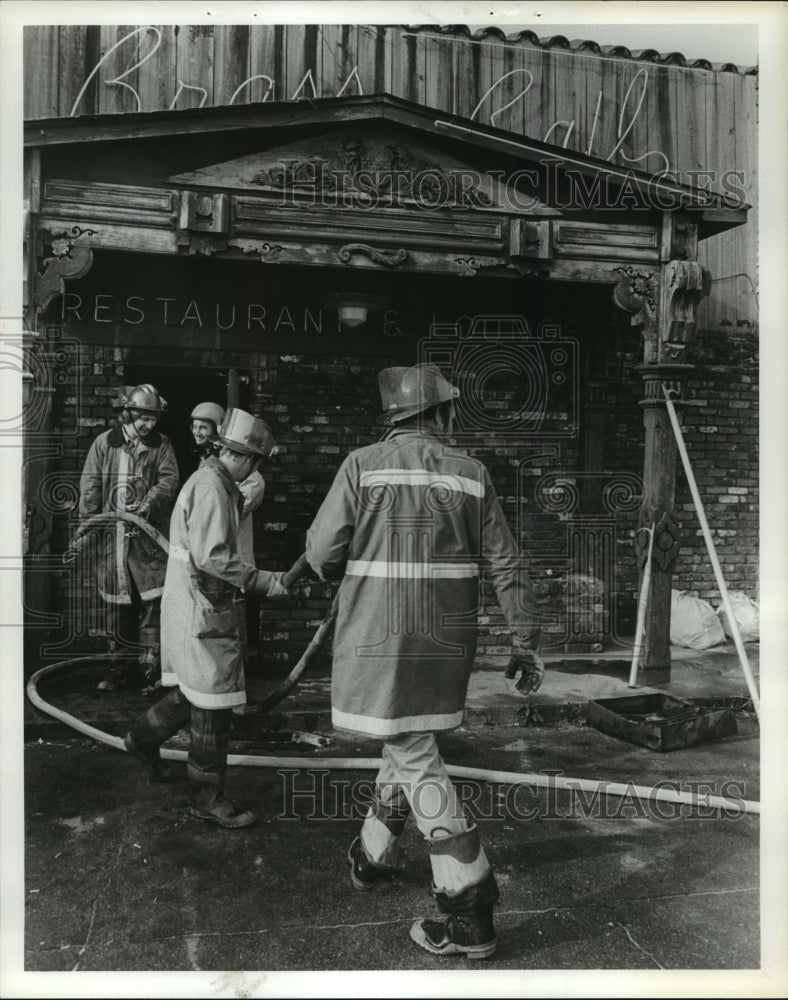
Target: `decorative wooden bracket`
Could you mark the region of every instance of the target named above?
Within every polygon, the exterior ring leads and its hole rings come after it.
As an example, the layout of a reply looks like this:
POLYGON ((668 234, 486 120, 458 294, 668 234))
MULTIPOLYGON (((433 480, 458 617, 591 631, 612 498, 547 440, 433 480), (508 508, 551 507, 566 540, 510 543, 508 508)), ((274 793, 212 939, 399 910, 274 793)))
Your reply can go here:
POLYGON ((614 268, 622 276, 613 289, 613 301, 620 308, 632 314, 631 325, 640 327, 645 343, 645 362, 657 360, 656 330, 657 318, 657 280, 654 271, 639 270, 631 266, 614 268))
POLYGON ((207 193, 188 190, 181 192, 181 198, 177 239, 179 247, 187 248, 190 255, 198 254, 209 255, 227 250, 227 235, 229 224, 229 199, 226 194, 214 192, 207 193))
POLYGON ((226 194, 213 192, 209 193, 190 191, 182 191, 181 196, 181 203, 179 221, 179 229, 183 230, 210 233, 226 233, 228 229, 229 217, 229 199, 226 194))
POLYGON ((404 263, 409 257, 408 251, 403 248, 393 251, 378 249, 362 243, 349 243, 340 248, 337 255, 340 262, 346 264, 350 264, 354 254, 361 254, 367 256, 374 263, 390 267, 397 267, 404 263))
POLYGON ((680 260, 693 261, 697 260, 698 236, 698 226, 686 213, 676 212, 665 212, 663 224, 661 260, 665 261, 680 260))
POLYGON ((237 247, 246 255, 255 255, 259 256, 261 261, 265 261, 266 259, 277 255, 285 250, 284 245, 255 240, 236 240, 231 243, 232 246, 237 247))
POLYGON ((527 276, 535 276, 544 277, 549 276, 549 267, 546 262, 540 263, 530 262, 525 258, 517 258, 509 257, 503 258, 495 256, 481 257, 454 257, 454 262, 465 268, 464 274, 476 275, 481 269, 492 274, 508 274, 514 271, 522 277, 527 276))
POLYGON ((672 260, 665 265, 662 282, 661 321, 662 354, 669 360, 674 360, 681 356, 697 327, 697 311, 700 301, 711 291, 711 276, 707 269, 696 261, 672 260))
POLYGON ((66 279, 75 279, 84 276, 91 268, 93 261, 92 248, 88 237, 96 235, 96 231, 74 225, 69 229, 61 231, 38 230, 36 234, 36 254, 37 266, 34 276, 33 306, 36 317, 42 313, 53 299, 64 292, 66 279))
POLYGON ((532 221, 527 221, 523 219, 512 219, 509 224, 509 253, 512 258, 520 258, 548 260, 552 258, 551 235, 550 222, 546 220, 532 221))

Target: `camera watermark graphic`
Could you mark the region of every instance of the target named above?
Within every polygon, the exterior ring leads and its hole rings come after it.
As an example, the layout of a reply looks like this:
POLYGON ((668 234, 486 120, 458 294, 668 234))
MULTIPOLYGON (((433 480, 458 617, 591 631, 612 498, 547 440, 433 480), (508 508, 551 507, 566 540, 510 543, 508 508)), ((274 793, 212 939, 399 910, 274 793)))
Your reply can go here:
POLYGON ((5 411, 0 419, 0 437, 24 435, 29 444, 60 440, 65 432, 75 433, 82 408, 82 382, 79 361, 79 341, 71 339, 50 340, 46 343, 21 339, 7 339, 0 349, 0 369, 22 380, 21 411, 14 413, 5 411), (51 423, 56 399, 67 392, 69 397, 69 407, 60 406, 58 413, 58 434, 54 433, 51 423))
POLYGON ((469 323, 433 323, 430 337, 420 341, 418 347, 419 363, 435 365, 460 392, 455 404, 455 426, 451 436, 461 444, 499 442, 521 444, 525 436, 529 441, 576 437, 579 425, 579 342, 559 324, 550 320, 539 321, 534 334, 524 316, 511 314, 474 316, 469 323))
MULTIPOLYGON (((536 820, 652 820, 656 821, 738 819, 747 814, 746 783, 736 780, 661 780, 648 790, 631 782, 620 783, 604 780, 594 782, 565 779, 561 770, 538 771, 538 782, 518 781, 507 783, 454 779, 457 819, 529 822, 536 820)), ((394 800, 406 799, 415 817, 428 822, 446 814, 449 803, 445 788, 435 781, 386 783, 376 786, 374 779, 345 777, 319 767, 306 768, 281 768, 277 772, 281 797, 279 820, 338 821, 360 822, 365 819, 376 796, 385 797, 388 791, 394 800)))

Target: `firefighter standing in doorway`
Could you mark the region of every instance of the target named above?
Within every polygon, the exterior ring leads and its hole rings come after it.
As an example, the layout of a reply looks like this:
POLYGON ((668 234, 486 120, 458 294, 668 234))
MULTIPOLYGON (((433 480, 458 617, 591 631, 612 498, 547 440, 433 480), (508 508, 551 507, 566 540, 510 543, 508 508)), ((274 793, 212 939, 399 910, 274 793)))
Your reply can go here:
POLYGON ((306 559, 322 579, 342 581, 334 644, 332 688, 332 722, 337 729, 383 739, 383 762, 367 818, 348 852, 353 887, 365 891, 396 875, 403 867, 399 842, 410 812, 429 847, 435 898, 445 920, 419 919, 410 930, 412 940, 437 955, 464 954, 473 959, 487 958, 496 947, 492 910, 500 894, 476 826, 465 815, 440 754, 434 734, 460 726, 475 649, 479 566, 488 567, 498 599, 515 637, 507 676, 522 672, 517 685, 523 694, 537 689, 543 676, 531 588, 485 465, 444 443, 453 428, 455 389, 433 365, 408 368, 389 368, 380 373, 381 397, 390 432, 378 443, 352 452, 343 463, 307 535, 306 559))
POLYGON ((192 452, 196 459, 199 466, 205 458, 218 454, 220 447, 217 442, 218 430, 224 420, 225 410, 221 405, 211 401, 198 403, 192 411, 190 417, 190 430, 193 439, 192 452))
MULTIPOLYGON (((219 429, 225 417, 225 408, 214 402, 209 401, 197 404, 190 415, 190 428, 194 441, 193 451, 199 456, 200 464, 212 455, 218 455, 220 448, 217 438, 219 429)), ((265 492, 265 482, 260 470, 256 469, 238 486, 243 498, 243 507, 240 518, 238 539, 240 552, 247 563, 254 563, 253 513, 261 506, 265 492)), ((247 659, 254 660, 257 654, 257 641, 259 637, 259 600, 252 593, 246 596, 246 629, 245 638, 247 659)))
POLYGON ((243 651, 243 594, 252 592, 267 598, 286 596, 281 574, 264 571, 242 557, 238 537, 242 499, 239 486, 275 448, 270 430, 263 421, 242 410, 230 408, 218 433, 219 455, 208 457, 186 482, 177 499, 170 524, 170 549, 162 602, 162 685, 174 688, 133 725, 124 740, 125 748, 148 765, 155 780, 170 780, 172 775, 160 756, 160 745, 186 724, 191 725, 187 771, 193 816, 233 829, 251 825, 256 818, 251 811, 238 808, 223 795, 232 708, 246 703, 243 651))
MULTIPOLYGON (((165 535, 179 480, 177 461, 170 441, 155 428, 166 407, 166 402, 151 384, 141 384, 124 392, 119 403, 120 421, 95 439, 91 446, 81 475, 79 513, 81 522, 98 513, 130 512, 146 519, 165 535)), ((159 546, 137 529, 120 519, 102 535, 98 569, 98 590, 110 613, 110 651, 115 652, 119 646, 143 646, 138 663, 150 688, 158 687, 160 670, 160 603, 167 559, 159 546)), ((114 665, 98 686, 101 691, 114 690, 130 681, 126 665, 114 665)))

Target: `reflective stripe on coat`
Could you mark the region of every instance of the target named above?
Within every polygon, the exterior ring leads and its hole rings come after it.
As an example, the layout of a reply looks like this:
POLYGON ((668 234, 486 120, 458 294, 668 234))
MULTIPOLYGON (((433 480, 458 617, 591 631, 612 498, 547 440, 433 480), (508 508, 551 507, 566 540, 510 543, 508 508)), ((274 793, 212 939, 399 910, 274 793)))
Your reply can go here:
POLYGON ((342 465, 308 533, 306 552, 311 567, 325 580, 343 577, 335 634, 332 685, 332 718, 337 729, 381 737, 413 732, 446 730, 461 725, 468 681, 476 650, 479 566, 487 564, 500 603, 510 625, 530 624, 533 620, 532 590, 485 466, 478 461, 446 445, 434 434, 407 427, 394 429, 383 442, 352 452, 342 465))
POLYGON ((177 499, 170 524, 170 549, 161 607, 162 685, 178 685, 190 702, 200 708, 217 709, 246 704, 243 656, 243 631, 245 624, 243 593, 254 587, 258 576, 257 567, 243 558, 238 545, 238 529, 242 498, 239 490, 229 473, 217 458, 211 457, 188 479, 177 499))
MULTIPOLYGON (((173 448, 168 438, 154 430, 144 439, 140 438, 133 449, 129 449, 121 424, 116 425, 93 440, 81 474, 79 513, 82 521, 98 513, 134 511, 143 500, 150 506, 149 522, 166 536, 173 502, 178 488, 178 468, 173 448)), ((167 558, 161 547, 144 533, 120 520, 99 533, 98 589, 104 600, 114 604, 131 604, 131 578, 144 602, 160 597, 164 581, 167 558)))

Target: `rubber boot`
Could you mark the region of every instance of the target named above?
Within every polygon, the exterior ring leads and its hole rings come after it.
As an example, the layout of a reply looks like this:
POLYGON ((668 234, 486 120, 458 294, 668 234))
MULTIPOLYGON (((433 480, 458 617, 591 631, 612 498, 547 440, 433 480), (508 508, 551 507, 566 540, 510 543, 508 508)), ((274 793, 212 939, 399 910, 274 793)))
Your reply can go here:
POLYGON ((248 827, 255 823, 256 817, 252 811, 239 809, 233 802, 218 795, 208 802, 203 795, 192 793, 190 812, 192 816, 221 826, 228 829, 236 829, 248 827))
POLYGON ((230 709, 206 710, 191 706, 190 745, 187 767, 187 777, 191 801, 190 812, 192 816, 221 826, 228 829, 236 829, 251 826, 256 820, 255 814, 249 810, 240 809, 223 795, 231 721, 230 709))
POLYGON ((135 742, 131 731, 123 739, 123 746, 127 752, 145 764, 149 768, 151 781, 158 783, 167 783, 174 780, 174 776, 168 765, 162 760, 158 746, 135 742))
POLYGON ((448 918, 444 920, 422 919, 414 923, 410 931, 410 938, 422 948, 436 955, 465 955, 468 959, 481 960, 490 957, 496 949, 496 938, 493 920, 493 908, 499 897, 499 891, 493 874, 490 870, 482 882, 469 886, 456 895, 436 890, 434 894, 439 910, 448 918))
POLYGON ((148 709, 144 715, 138 717, 122 741, 126 751, 147 765, 151 773, 151 780, 157 782, 167 782, 173 780, 174 776, 166 763, 161 759, 160 752, 161 745, 189 721, 191 711, 189 702, 178 688, 173 688, 161 699, 148 709))
POLYGON ((399 844, 410 812, 410 806, 402 793, 392 785, 377 787, 359 837, 351 843, 347 856, 351 870, 351 880, 355 889, 366 892, 380 882, 389 881, 405 869, 399 844))
POLYGON ((347 858, 350 864, 351 880, 354 888, 359 891, 367 891, 376 887, 379 883, 389 881, 401 874, 404 869, 404 865, 390 866, 377 863, 371 860, 364 849, 360 835, 353 840, 348 851, 347 858))
POLYGON ((127 686, 128 680, 126 668, 122 664, 118 663, 113 665, 103 679, 97 685, 97 691, 114 691, 127 686))

